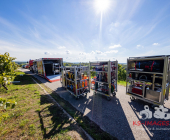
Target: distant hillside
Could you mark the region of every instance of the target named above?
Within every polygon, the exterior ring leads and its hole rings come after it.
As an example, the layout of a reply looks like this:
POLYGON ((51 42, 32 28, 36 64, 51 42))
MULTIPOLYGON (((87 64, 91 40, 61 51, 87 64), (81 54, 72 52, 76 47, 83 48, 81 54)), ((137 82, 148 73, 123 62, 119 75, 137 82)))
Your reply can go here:
POLYGON ((127 65, 127 63, 118 63, 122 65, 127 65))
POLYGON ((13 61, 18 64, 23 64, 27 63, 27 61, 13 61))
MULTIPOLYGON (((80 66, 80 62, 64 62, 64 66, 80 66)), ((81 66, 88 66, 90 64, 88 63, 81 63, 81 66)))
POLYGON ((118 63, 123 66, 122 67, 126 69, 127 67, 127 63, 118 63))

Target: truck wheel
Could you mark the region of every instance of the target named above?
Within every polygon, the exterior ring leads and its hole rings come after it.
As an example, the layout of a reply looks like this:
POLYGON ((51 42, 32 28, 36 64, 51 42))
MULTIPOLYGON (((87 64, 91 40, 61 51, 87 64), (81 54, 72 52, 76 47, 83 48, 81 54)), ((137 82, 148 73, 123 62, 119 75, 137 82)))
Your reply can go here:
POLYGON ((111 98, 107 96, 107 100, 110 101, 111 99, 111 98))
POLYGON ((116 92, 113 92, 113 96, 116 96, 116 92))
POLYGON ((130 97, 131 101, 134 101, 136 99, 132 96, 130 97))

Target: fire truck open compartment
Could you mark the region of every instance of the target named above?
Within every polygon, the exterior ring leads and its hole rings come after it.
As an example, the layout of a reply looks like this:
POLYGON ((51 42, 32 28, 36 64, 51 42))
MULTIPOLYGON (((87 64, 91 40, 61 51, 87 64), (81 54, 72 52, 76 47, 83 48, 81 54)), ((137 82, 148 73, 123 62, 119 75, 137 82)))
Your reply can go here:
POLYGON ((133 100, 136 98, 152 104, 155 105, 163 105, 165 100, 169 100, 170 78, 170 56, 168 55, 161 55, 163 56, 159 56, 139 57, 130 57, 127 61, 127 75, 126 80, 127 78, 126 89, 126 94, 130 95, 131 96, 131 100, 133 100))
POLYGON ((62 62, 61 60, 43 60, 45 70, 46 76, 55 75, 55 74, 59 74, 59 67, 61 66, 62 62))
POLYGON ((49 81, 51 82, 60 81, 60 67, 63 66, 63 58, 41 58, 37 60, 36 59, 37 65, 37 69, 38 73, 37 74, 45 78, 49 81))

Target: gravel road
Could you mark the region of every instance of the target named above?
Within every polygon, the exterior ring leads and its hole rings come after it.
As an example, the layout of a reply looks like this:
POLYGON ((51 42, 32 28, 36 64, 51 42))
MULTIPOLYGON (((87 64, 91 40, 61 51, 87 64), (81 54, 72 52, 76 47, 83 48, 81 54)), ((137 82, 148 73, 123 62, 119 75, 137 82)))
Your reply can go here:
MULTIPOLYGON (((141 119, 140 115, 139 114, 140 111, 144 110, 144 105, 148 104, 144 102, 139 100, 132 101, 130 100, 130 96, 126 95, 126 88, 122 86, 118 86, 118 91, 116 95, 116 96, 111 98, 111 101, 107 101, 106 97, 104 97, 98 94, 93 96, 93 92, 92 91, 86 96, 88 97, 81 97, 77 100, 71 95, 63 88, 61 86, 60 82, 55 82, 51 83, 41 77, 38 76, 33 74, 26 69, 20 69, 24 72, 31 74, 47 86, 53 90, 54 90, 63 98, 72 104, 76 109, 80 111, 85 115, 87 116, 97 124, 104 130, 111 134, 119 139, 131 140, 134 139, 140 140, 157 139, 170 139, 170 125, 167 124, 170 123, 170 119, 166 120, 162 119, 157 119, 153 117, 150 119, 144 119, 146 120, 141 119), (142 125, 137 125, 137 121, 141 121, 142 125), (151 124, 146 124, 149 122, 151 124), (156 124, 152 123, 156 122, 156 124)), ((168 112, 170 115, 170 100, 165 103, 165 107, 168 108, 168 112)), ((151 107, 152 117, 154 112, 154 111, 151 107)))

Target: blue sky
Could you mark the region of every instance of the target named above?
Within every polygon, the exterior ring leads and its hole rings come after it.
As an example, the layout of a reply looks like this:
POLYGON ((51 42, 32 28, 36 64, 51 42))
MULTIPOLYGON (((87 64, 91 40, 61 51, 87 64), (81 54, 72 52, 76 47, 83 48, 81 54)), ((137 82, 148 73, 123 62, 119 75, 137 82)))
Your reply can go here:
POLYGON ((18 61, 26 61, 30 59, 35 59, 44 57, 61 58, 68 62, 84 62, 106 60, 113 60, 117 59, 120 63, 125 63, 128 57, 137 56, 159 55, 170 54, 170 1, 168 0, 111 0, 108 9, 102 12, 96 8, 96 0, 35 0, 37 1, 29 0, 22 1, 20 0, 0 0, 0 53, 9 52, 11 56, 16 57, 18 61))

